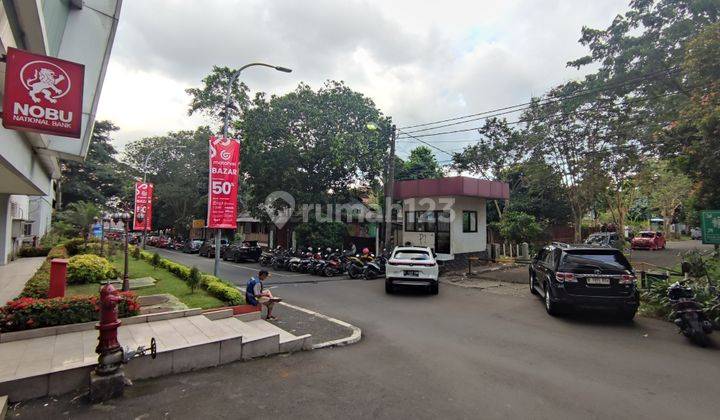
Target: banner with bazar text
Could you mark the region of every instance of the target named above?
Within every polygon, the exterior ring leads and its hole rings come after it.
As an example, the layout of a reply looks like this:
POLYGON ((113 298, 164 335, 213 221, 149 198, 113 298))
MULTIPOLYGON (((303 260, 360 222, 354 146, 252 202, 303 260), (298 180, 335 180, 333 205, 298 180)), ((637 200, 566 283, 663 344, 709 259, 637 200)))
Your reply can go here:
POLYGON ((237 210, 238 178, 240 151, 239 142, 233 139, 218 138, 211 136, 209 143, 209 177, 207 228, 216 228, 235 229, 237 221, 237 210))
POLYGON ((133 230, 138 231, 148 231, 152 230, 152 201, 154 186, 152 183, 137 181, 135 185, 135 196, 134 215, 133 230))

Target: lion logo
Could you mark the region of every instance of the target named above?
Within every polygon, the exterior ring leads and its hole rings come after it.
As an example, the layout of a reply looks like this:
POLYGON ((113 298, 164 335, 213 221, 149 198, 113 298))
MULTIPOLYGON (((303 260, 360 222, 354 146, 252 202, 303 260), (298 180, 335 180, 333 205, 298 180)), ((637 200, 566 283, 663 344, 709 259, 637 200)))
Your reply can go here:
POLYGON ((70 80, 67 74, 63 69, 56 65, 45 61, 34 61, 26 64, 21 70, 20 75, 24 87, 28 90, 28 94, 34 103, 40 103, 43 98, 54 105, 58 99, 66 95, 70 89, 70 80))

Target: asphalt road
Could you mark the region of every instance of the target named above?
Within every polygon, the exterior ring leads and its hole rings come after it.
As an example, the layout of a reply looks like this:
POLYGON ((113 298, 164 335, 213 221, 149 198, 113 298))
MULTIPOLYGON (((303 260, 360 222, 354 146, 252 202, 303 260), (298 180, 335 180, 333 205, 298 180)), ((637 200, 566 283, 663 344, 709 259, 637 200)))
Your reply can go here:
MULTIPOLYGON (((282 278, 273 292, 291 302, 345 320, 363 329, 363 341, 352 346, 280 356, 136 383, 124 398, 105 405, 89 406, 72 397, 30 402, 9 413, 10 418, 70 417, 75 418, 323 418, 484 418, 554 418, 717 419, 719 414, 720 345, 705 350, 691 345, 669 323, 640 317, 633 323, 618 322, 609 314, 584 314, 554 318, 547 315, 540 300, 529 295, 507 296, 442 284, 439 297, 413 293, 386 296, 382 281, 349 280, 320 283, 286 283, 293 280, 310 280, 305 276, 282 278)), ((223 265, 230 278, 242 283, 254 265, 223 265)), ((184 255, 178 261, 191 257, 202 270, 212 260, 184 255)))

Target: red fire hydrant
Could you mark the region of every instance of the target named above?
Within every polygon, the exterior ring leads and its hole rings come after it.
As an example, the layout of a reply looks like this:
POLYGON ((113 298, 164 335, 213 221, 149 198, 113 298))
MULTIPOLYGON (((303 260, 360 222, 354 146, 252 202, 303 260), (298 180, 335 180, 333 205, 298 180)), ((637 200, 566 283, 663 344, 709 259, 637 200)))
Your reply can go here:
POLYGON ((118 329, 122 322, 118 318, 118 302, 123 299, 119 294, 118 290, 111 284, 107 282, 100 290, 100 320, 96 327, 99 331, 99 340, 96 351, 99 355, 96 372, 101 375, 107 375, 115 373, 121 365, 123 361, 123 351, 118 341, 118 329))

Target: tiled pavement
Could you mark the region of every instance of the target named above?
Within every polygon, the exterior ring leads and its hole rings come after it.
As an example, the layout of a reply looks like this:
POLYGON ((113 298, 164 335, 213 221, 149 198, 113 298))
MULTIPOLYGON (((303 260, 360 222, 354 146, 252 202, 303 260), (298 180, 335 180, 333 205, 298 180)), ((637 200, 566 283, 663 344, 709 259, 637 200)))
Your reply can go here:
POLYGON ((0 267, 0 305, 4 305, 7 302, 17 297, 22 290, 25 284, 35 273, 42 264, 46 257, 34 257, 32 258, 21 258, 6 265, 0 267))

